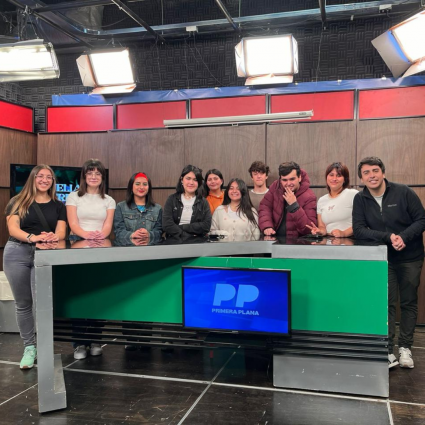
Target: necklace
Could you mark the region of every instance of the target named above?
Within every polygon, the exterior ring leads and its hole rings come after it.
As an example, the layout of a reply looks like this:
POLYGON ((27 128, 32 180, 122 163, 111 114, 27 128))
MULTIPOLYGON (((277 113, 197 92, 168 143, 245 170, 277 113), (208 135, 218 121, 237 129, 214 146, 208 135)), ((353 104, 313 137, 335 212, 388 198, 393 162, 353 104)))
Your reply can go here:
POLYGON ((186 193, 183 194, 183 195, 185 199, 189 200, 195 197, 195 195, 191 196, 190 195, 186 195, 186 193))

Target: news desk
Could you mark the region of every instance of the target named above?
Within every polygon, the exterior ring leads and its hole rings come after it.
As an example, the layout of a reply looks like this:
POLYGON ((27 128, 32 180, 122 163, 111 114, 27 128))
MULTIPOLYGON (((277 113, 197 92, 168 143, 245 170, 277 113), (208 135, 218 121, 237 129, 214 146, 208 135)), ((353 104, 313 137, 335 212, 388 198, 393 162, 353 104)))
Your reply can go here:
POLYGON ((66 408, 66 391, 60 354, 54 354, 54 317, 178 324, 182 324, 182 284, 181 269, 182 265, 220 267, 291 269, 291 315, 293 332, 290 338, 277 338, 272 345, 274 364, 274 385, 280 387, 381 396, 388 397, 387 336, 387 247, 356 244, 351 240, 335 239, 313 243, 307 240, 285 241, 212 241, 198 239, 190 241, 169 242, 146 246, 113 247, 107 240, 104 247, 91 247, 87 241, 78 241, 71 245, 67 242, 58 249, 37 249, 35 253, 35 266, 39 408, 41 413, 66 408))

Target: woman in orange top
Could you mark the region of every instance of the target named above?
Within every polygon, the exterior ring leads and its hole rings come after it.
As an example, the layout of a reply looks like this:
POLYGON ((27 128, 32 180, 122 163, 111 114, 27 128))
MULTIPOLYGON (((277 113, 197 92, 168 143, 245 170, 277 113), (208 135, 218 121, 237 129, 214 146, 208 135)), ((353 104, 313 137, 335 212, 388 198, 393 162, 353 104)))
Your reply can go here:
POLYGON ((211 214, 213 214, 216 208, 222 204, 224 199, 224 190, 223 192, 224 180, 222 174, 219 170, 215 169, 211 169, 206 173, 204 183, 204 195, 208 202, 211 210, 211 214))

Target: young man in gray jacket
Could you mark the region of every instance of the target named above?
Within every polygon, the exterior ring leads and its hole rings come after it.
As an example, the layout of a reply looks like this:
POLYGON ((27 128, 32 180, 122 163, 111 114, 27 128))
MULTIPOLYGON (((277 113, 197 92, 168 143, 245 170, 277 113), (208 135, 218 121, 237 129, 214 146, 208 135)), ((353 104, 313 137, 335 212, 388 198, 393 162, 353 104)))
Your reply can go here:
POLYGON ((399 365, 409 369, 414 367, 411 350, 417 317, 417 294, 424 257, 424 248, 422 234, 425 229, 425 211, 419 198, 414 191, 405 185, 390 182, 385 179, 385 167, 382 161, 376 157, 366 157, 358 164, 358 174, 364 184, 365 188, 355 196, 353 207, 353 231, 356 239, 367 239, 387 244, 388 248, 388 300, 389 354, 388 359, 390 368, 399 365), (395 332, 396 306, 398 293, 400 298, 401 316, 399 341, 399 362, 394 355, 393 351, 395 332))

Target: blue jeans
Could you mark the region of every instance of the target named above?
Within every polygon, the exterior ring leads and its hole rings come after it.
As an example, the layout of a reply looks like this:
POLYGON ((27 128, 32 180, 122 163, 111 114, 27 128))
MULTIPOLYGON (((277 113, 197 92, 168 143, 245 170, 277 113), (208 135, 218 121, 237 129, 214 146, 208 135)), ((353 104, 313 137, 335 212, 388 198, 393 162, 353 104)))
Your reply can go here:
POLYGON ((28 244, 23 242, 8 241, 4 249, 3 264, 3 268, 6 276, 10 284, 15 301, 16 314, 19 331, 25 347, 35 344, 35 325, 33 305, 35 304, 35 280, 34 257, 35 245, 28 244))

